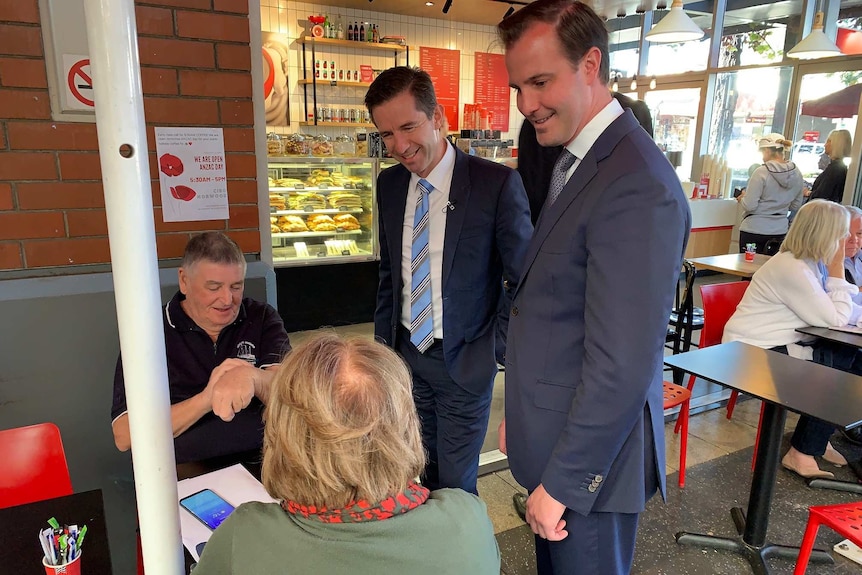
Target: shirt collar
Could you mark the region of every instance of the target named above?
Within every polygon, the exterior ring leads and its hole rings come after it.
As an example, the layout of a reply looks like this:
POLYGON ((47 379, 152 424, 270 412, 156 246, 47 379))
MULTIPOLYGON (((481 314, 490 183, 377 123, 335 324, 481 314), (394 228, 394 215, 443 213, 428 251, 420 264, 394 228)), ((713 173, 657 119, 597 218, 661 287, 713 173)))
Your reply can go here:
MULTIPOLYGON (((447 142, 446 145, 446 150, 442 158, 425 179, 438 191, 448 188, 448 184, 451 180, 454 169, 456 154, 453 146, 447 142)), ((410 189, 415 189, 416 185, 421 178, 416 173, 411 173, 410 189)))
POLYGON ((611 98, 610 102, 592 118, 575 138, 565 148, 579 159, 583 159, 599 137, 613 121, 623 114, 623 109, 619 103, 615 98, 611 98))
MULTIPOLYGON (((180 303, 187 298, 182 292, 178 291, 165 306, 165 317, 169 325, 177 331, 204 331, 186 314, 180 303)), ((240 323, 246 319, 247 315, 244 299, 240 304, 237 317, 231 325, 235 325, 240 323)))

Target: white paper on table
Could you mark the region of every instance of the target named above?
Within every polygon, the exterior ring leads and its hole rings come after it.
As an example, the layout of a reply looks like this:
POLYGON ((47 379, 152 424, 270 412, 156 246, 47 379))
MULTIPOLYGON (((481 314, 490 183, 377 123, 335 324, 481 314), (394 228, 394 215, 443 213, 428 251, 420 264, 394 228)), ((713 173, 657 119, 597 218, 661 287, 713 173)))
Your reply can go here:
POLYGON ((833 551, 861 565, 862 565, 862 549, 848 539, 846 539, 833 546, 833 551))
MULTIPOLYGON (((230 467, 187 479, 178 482, 178 497, 181 499, 204 489, 211 489, 236 508, 241 504, 249 501, 276 502, 266 491, 261 483, 256 479, 239 463, 230 467)), ((200 559, 195 547, 210 538, 213 532, 185 509, 179 506, 181 532, 183 544, 189 551, 196 562, 200 559)))

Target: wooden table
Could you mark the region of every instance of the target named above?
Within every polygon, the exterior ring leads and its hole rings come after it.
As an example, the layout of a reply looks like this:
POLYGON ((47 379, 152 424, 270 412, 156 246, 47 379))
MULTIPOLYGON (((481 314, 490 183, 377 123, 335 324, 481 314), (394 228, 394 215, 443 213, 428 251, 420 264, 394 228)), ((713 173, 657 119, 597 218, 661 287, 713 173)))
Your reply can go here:
POLYGON ((94 490, 22 505, 0 509, 0 525, 4 526, 2 544, 0 548, 0 572, 18 575, 45 575, 45 569, 42 564, 43 552, 39 544, 38 532, 47 527, 47 520, 54 516, 60 524, 76 524, 80 527, 87 525, 87 533, 82 545, 81 567, 84 574, 112 574, 110 553, 104 517, 104 510, 101 490, 94 490))
MULTIPOLYGON (((735 552, 743 556, 757 575, 769 574, 766 558, 775 557, 796 560, 799 548, 773 544, 766 541, 769 514, 780 457, 780 450, 787 410, 809 415, 846 429, 862 426, 862 398, 855 390, 862 386, 862 377, 739 342, 731 342, 664 358, 665 364, 705 379, 751 395, 765 401, 756 460, 746 514, 739 506, 730 510, 739 537, 729 538, 683 532, 676 534, 677 544, 690 544, 735 552)), ((832 557, 824 551, 814 551, 812 561, 831 563, 832 557)))
POLYGON ((729 254, 688 259, 696 268, 710 270, 742 277, 749 278, 771 257, 763 254, 755 254, 755 258, 753 262, 745 261, 745 254, 739 253, 729 254))

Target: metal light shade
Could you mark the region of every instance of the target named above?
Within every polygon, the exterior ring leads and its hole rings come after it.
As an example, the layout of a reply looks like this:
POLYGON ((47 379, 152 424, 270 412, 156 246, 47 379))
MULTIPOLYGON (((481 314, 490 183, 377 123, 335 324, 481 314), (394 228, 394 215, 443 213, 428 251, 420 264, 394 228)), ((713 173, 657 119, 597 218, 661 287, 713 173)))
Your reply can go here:
POLYGON ((670 10, 661 20, 658 24, 653 27, 645 36, 646 40, 653 42, 666 43, 676 43, 697 40, 703 37, 704 33, 702 29, 696 25, 688 15, 684 12, 682 0, 673 0, 670 10))
POLYGON ((841 51, 833 41, 824 33, 823 29, 824 13, 819 11, 815 14, 815 20, 810 33, 787 53, 787 57, 799 59, 815 59, 840 55, 841 51))

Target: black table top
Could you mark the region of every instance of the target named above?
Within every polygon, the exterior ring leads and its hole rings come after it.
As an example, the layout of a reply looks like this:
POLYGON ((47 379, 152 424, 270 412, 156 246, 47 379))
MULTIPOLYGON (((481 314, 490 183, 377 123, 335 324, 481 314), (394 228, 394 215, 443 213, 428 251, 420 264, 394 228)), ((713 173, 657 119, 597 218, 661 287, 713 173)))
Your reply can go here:
POLYGON ((664 363, 702 378, 743 392, 763 400, 778 404, 790 410, 809 415, 846 429, 862 426, 862 377, 776 352, 738 342, 730 342, 664 358, 664 363))
POLYGON ((0 509, 0 524, 4 535, 0 551, 0 572, 18 575, 45 575, 45 569, 42 564, 43 552, 39 544, 38 532, 47 527, 47 520, 54 516, 60 524, 76 524, 80 527, 87 525, 88 530, 82 545, 81 567, 84 574, 112 574, 111 561, 104 516, 104 511, 101 490, 94 490, 8 508, 0 509))
POLYGON ((796 329, 797 332, 813 336, 830 341, 855 347, 862 347, 862 334, 846 332, 828 328, 808 326, 796 329))

